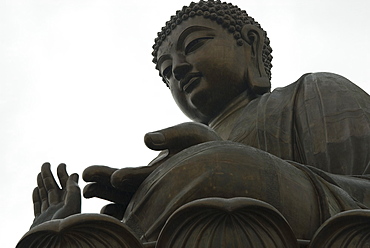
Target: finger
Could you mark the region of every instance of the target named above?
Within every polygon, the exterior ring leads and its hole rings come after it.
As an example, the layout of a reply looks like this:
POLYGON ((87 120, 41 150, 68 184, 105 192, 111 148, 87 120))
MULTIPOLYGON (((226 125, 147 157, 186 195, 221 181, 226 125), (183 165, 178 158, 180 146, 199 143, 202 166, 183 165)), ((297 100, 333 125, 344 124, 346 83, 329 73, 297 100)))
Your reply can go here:
POLYGON ((116 218, 116 219, 121 220, 123 219, 123 216, 126 209, 126 206, 125 206, 121 204, 108 204, 101 209, 100 213, 103 214, 109 215, 116 218))
POLYGON ((95 166, 91 166, 85 169, 82 175, 82 178, 87 182, 97 182, 104 185, 110 185, 110 178, 113 173, 114 172, 118 169, 114 168, 112 168, 107 166, 103 166, 93 165, 95 166))
POLYGON ((39 195, 41 200, 41 213, 45 211, 48 207, 49 206, 48 197, 47 193, 44 186, 43 181, 41 174, 40 172, 37 177, 37 182, 39 191, 39 195))
POLYGON ((39 189, 37 186, 33 191, 32 197, 33 201, 34 211, 34 216, 36 217, 40 215, 41 213, 41 201, 39 193, 39 189))
POLYGON ((46 190, 48 191, 52 189, 59 188, 55 180, 53 175, 52 174, 50 167, 50 163, 44 163, 41 168, 41 175, 43 179, 44 185, 46 190))
POLYGON ((58 193, 60 189, 57 184, 53 175, 50 169, 50 164, 48 163, 44 163, 42 166, 41 170, 41 174, 43 181, 43 183, 48 195, 49 205, 58 204, 56 203, 60 202, 60 198, 58 193))
POLYGON ((97 183, 90 183, 84 187, 83 194, 85 198, 90 198, 95 197, 113 202, 121 204, 127 204, 132 197, 133 193, 125 192, 123 192, 119 190, 112 187, 108 187, 97 183))
POLYGON ((65 208, 69 210, 67 211, 71 214, 80 213, 81 211, 81 197, 80 188, 78 184, 78 178, 79 178, 78 174, 74 173, 68 179, 66 183, 66 191, 65 204, 65 208))
POLYGON ((57 173, 62 189, 65 189, 66 188, 66 184, 69 176, 66 170, 66 165, 63 163, 62 163, 58 166, 57 171, 57 173))
POLYGON ((161 150, 168 149, 172 152, 176 152, 197 144, 207 142, 207 141, 222 140, 212 129, 205 125, 197 123, 187 122, 189 123, 183 123, 179 125, 164 129, 154 132, 145 134, 144 141, 148 148, 155 150, 161 150))
POLYGON ((80 189, 78 185, 78 175, 74 173, 70 176, 69 177, 66 183, 66 195, 64 201, 63 207, 61 208, 54 214, 53 219, 63 219, 72 215, 77 214, 81 212, 81 200, 80 189))

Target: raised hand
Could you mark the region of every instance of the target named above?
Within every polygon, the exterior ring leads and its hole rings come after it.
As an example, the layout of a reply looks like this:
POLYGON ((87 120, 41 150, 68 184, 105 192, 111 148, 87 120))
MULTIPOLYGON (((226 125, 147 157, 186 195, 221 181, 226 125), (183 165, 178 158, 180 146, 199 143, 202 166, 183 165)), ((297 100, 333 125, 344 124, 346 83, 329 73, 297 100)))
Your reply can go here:
POLYGON ((158 157, 153 160, 148 166, 129 168, 117 169, 104 166, 92 166, 87 168, 83 173, 83 179, 88 182, 93 182, 84 187, 84 197, 89 198, 96 197, 111 201, 116 204, 109 204, 102 209, 101 213, 108 214, 120 219, 122 218, 125 210, 133 195, 141 184, 148 176, 152 172, 165 161, 179 152, 191 146, 210 141, 222 140, 212 129, 205 125, 197 123, 189 122, 154 132, 147 133, 144 138, 144 142, 150 149, 157 150, 162 150, 158 157))
POLYGON ((61 188, 57 185, 54 177, 51 172, 49 163, 44 163, 41 168, 41 173, 38 174, 37 179, 37 183, 38 187, 34 188, 33 195, 34 212, 35 218, 31 228, 50 220, 55 219, 62 219, 74 214, 81 213, 81 198, 80 189, 78 185, 78 175, 76 174, 68 175, 65 164, 60 164, 57 169, 57 174, 60 182, 61 188))

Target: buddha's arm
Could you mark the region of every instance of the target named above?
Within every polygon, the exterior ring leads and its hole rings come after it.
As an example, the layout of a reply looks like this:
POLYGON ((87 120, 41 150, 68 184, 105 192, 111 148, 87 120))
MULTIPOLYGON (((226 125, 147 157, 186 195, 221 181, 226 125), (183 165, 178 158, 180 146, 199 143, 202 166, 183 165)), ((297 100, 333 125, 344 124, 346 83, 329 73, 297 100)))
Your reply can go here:
POLYGON ((295 95, 294 108, 294 123, 296 130, 296 134, 294 138, 300 151, 295 154, 302 154, 300 159, 294 160, 301 163, 313 166, 329 173, 344 175, 361 175, 370 173, 368 165, 370 160, 369 159, 368 151, 370 146, 370 99, 369 95, 347 79, 338 75, 329 73, 312 73, 300 79, 300 85, 299 89, 295 95))

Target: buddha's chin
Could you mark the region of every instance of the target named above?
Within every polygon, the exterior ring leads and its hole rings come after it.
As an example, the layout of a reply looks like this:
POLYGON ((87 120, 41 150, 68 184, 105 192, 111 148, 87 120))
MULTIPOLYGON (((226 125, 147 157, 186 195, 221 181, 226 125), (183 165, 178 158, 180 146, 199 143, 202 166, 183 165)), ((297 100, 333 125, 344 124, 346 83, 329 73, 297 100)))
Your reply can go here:
POLYGON ((216 116, 219 112, 219 107, 217 106, 213 106, 215 105, 211 95, 209 91, 198 91, 196 92, 192 92, 190 99, 190 101, 193 106, 197 111, 202 118, 201 122, 205 123, 216 116))

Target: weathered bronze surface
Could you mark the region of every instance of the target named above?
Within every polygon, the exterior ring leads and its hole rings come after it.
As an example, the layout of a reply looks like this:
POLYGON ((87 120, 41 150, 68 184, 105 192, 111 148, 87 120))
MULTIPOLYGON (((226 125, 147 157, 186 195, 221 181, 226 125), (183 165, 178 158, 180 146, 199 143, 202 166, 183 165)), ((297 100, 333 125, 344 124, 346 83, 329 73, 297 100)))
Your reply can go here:
POLYGON ((153 54, 156 66, 181 110, 194 121, 146 134, 144 140, 148 148, 162 152, 146 167, 116 169, 103 166, 93 166, 86 169, 82 175, 84 180, 91 183, 86 186, 83 193, 86 198, 97 197, 113 202, 103 208, 100 215, 79 214, 81 200, 77 174, 68 175, 63 164, 58 167, 58 176, 62 189, 58 187, 47 163, 43 165, 37 180, 38 185, 33 194, 35 219, 30 231, 19 242, 18 247, 260 247, 363 247, 370 244, 369 231, 370 205, 370 96, 345 78, 331 73, 312 73, 304 75, 294 83, 270 92, 271 47, 265 31, 248 15, 233 5, 210 1, 201 1, 184 8, 171 18, 156 38, 153 54))

